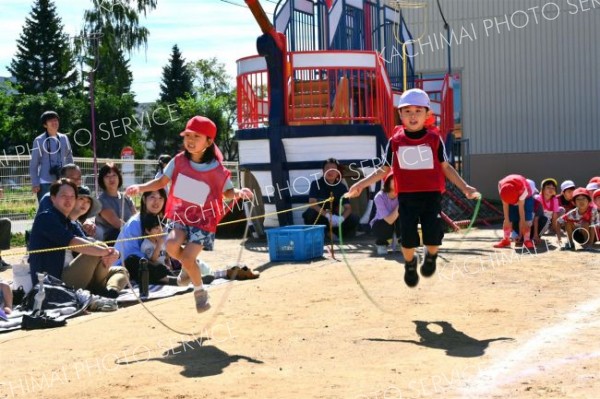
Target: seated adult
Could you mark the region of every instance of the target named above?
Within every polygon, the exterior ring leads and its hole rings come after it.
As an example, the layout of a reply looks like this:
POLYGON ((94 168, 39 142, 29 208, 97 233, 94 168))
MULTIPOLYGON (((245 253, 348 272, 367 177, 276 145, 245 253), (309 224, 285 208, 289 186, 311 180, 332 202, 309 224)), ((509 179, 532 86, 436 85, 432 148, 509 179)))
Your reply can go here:
POLYGON ((338 232, 338 227, 341 223, 342 233, 344 237, 350 237, 354 235, 357 226, 359 222, 359 217, 352 213, 352 209, 348 199, 344 198, 342 202, 343 209, 341 217, 339 211, 340 200, 348 191, 347 187, 342 181, 342 171, 339 162, 333 158, 329 158, 323 162, 323 176, 319 179, 311 183, 309 194, 309 204, 314 204, 302 214, 305 224, 310 225, 315 224, 319 224, 334 228, 334 234, 338 232), (331 197, 333 195, 333 202, 319 203, 331 197))
MULTIPOLYGON (((142 246, 145 240, 143 238, 133 239, 132 238, 148 236, 146 230, 152 230, 157 224, 149 222, 152 218, 160 225, 164 220, 164 211, 167 198, 166 190, 160 189, 156 191, 144 192, 142 195, 140 212, 132 216, 122 228, 114 247, 122 254, 121 258, 117 260, 117 264, 121 264, 123 258, 126 267, 131 276, 132 280, 137 280, 139 275, 140 259, 144 258, 148 259, 149 281, 152 284, 164 284, 169 283, 176 284, 176 278, 168 279, 172 276, 169 268, 163 259, 156 258, 152 261, 152 256, 148 256, 143 250, 142 246)), ((162 240, 158 238, 156 243, 160 248, 162 245, 162 240)), ((159 229, 164 230, 162 226, 159 229)))
POLYGON ((377 255, 387 255, 388 240, 392 239, 395 232, 398 240, 400 241, 401 231, 398 196, 395 189, 395 185, 392 172, 385 177, 381 190, 374 196, 374 202, 376 209, 376 213, 370 223, 372 228, 372 232, 376 239, 377 255))
POLYGON ((103 191, 99 198, 102 205, 102 209, 95 219, 97 232, 96 237, 103 241, 111 241, 116 239, 119 234, 122 227, 136 212, 135 206, 132 200, 119 191, 123 184, 122 174, 117 166, 111 163, 107 163, 100 169, 98 177, 98 184, 103 191))
MULTIPOLYGON (((82 184, 82 173, 78 165, 72 163, 63 166, 60 170, 60 177, 70 179, 78 188, 78 193, 83 194, 90 195, 91 193, 90 189, 82 184)), ((50 193, 46 193, 40 200, 36 215, 52 207, 52 202, 50 198, 50 193)), ((86 233, 87 236, 94 237, 96 228, 94 221, 85 220, 87 221, 82 222, 82 227, 86 233)))
MULTIPOLYGON (((1 256, 1 251, 10 249, 11 231, 11 223, 10 219, 6 218, 0 218, 0 271, 7 269, 10 265, 3 260, 1 256)), ((2 199, 4 195, 2 187, 0 190, 0 199, 2 199)))
POLYGON ((77 203, 78 193, 76 185, 68 179, 63 178, 52 184, 50 188, 51 208, 42 212, 35 217, 32 228, 29 245, 30 252, 29 258, 31 277, 34 284, 38 281, 36 273, 47 273, 63 281, 76 289, 87 289, 96 294, 114 299, 127 283, 127 271, 122 267, 110 267, 119 257, 118 250, 95 243, 86 238, 82 229, 70 220, 70 215, 77 203), (66 254, 70 251, 66 247, 78 246, 76 250, 78 254, 72 253, 73 260, 69 261, 71 255, 66 254))
MULTIPOLYGON (((77 201, 75 206, 69 215, 69 217, 73 223, 77 225, 85 232, 83 225, 88 219, 96 216, 102 208, 102 206, 98 199, 89 194, 83 187, 79 187, 77 201)), ((91 235, 85 234, 89 237, 91 235)))

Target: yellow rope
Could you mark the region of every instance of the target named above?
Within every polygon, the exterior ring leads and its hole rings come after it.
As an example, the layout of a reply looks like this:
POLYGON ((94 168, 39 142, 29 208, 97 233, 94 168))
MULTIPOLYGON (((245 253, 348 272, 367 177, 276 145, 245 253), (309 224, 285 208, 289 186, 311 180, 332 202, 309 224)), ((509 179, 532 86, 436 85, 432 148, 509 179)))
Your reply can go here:
MULTIPOLYGON (((161 233, 157 234, 145 235, 142 236, 126 238, 114 240, 92 242, 88 244, 83 244, 59 247, 34 250, 29 251, 23 250, 12 250, 2 251, 4 256, 8 256, 27 255, 57 251, 68 250, 75 250, 79 248, 94 246, 98 245, 105 246, 119 242, 126 242, 167 235, 167 233, 161 233)), ((301 209, 320 204, 334 200, 331 198, 326 199, 326 200, 310 204, 308 204, 285 210, 237 220, 228 222, 220 223, 216 226, 221 226, 263 218, 267 216, 271 216, 293 211, 299 209, 301 209)))

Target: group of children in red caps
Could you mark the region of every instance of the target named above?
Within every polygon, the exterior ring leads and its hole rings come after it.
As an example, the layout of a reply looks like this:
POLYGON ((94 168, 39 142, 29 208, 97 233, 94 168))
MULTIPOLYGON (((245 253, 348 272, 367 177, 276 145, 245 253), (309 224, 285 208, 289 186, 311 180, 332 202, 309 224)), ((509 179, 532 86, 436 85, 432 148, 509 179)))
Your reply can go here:
POLYGON ((562 245, 563 228, 566 233, 567 241, 561 249, 566 250, 576 250, 576 242, 585 250, 593 249, 594 244, 600 237, 600 177, 592 177, 586 187, 577 187, 573 181, 567 180, 560 184, 561 193, 557 195, 558 185, 556 179, 550 178, 542 180, 539 192, 534 182, 519 174, 510 174, 499 181, 498 188, 502 202, 504 218, 503 227, 503 239, 493 246, 499 248, 510 248, 514 237, 515 246, 524 246, 528 249, 534 249, 536 244, 541 243, 541 235, 552 229, 556 235, 559 245, 562 245))

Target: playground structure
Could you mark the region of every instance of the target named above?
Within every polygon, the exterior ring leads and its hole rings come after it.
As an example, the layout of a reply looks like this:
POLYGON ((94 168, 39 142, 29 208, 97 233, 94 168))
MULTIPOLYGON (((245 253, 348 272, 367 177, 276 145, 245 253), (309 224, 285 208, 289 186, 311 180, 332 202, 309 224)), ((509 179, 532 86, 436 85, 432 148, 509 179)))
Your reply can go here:
MULTIPOLYGON (((236 137, 238 141, 243 184, 255 190, 259 198, 259 206, 255 207, 256 215, 266 214, 262 225, 270 227, 301 223, 302 208, 291 213, 285 211, 307 203, 310 183, 321 174, 322 161, 333 156, 346 166, 345 180, 348 185, 382 165, 388 139, 398 121, 395 109, 402 91, 414 87, 423 89, 429 93, 440 134, 444 141, 451 140, 454 127, 453 94, 450 73, 438 79, 420 79, 415 74, 414 40, 403 16, 403 7, 418 12, 425 4, 394 0, 280 0, 275 9, 273 24, 269 21, 258 0, 245 0, 264 34, 257 39, 258 55, 243 58, 237 61, 238 127, 236 137)), ((378 188, 377 183, 352 203, 353 209, 357 209, 363 224, 368 222, 372 207, 372 199, 378 188)), ((447 220, 455 227, 451 220, 457 220, 457 212, 453 212, 447 220)), ((463 204, 453 208, 464 209, 469 206, 463 204)), ((466 201, 462 196, 451 201, 466 201)))

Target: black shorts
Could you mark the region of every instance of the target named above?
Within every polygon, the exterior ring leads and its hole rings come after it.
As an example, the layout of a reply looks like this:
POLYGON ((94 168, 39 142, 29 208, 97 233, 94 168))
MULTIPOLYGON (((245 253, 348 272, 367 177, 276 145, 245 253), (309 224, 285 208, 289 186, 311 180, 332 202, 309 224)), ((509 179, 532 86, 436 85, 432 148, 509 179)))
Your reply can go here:
POLYGON ((406 248, 415 248, 421 246, 421 241, 418 232, 418 224, 421 223, 423 242, 424 245, 438 246, 441 245, 443 236, 443 221, 440 215, 442 194, 439 192, 420 192, 418 193, 402 193, 398 195, 399 205, 399 212, 402 222, 401 226, 402 236, 402 246, 406 248))

